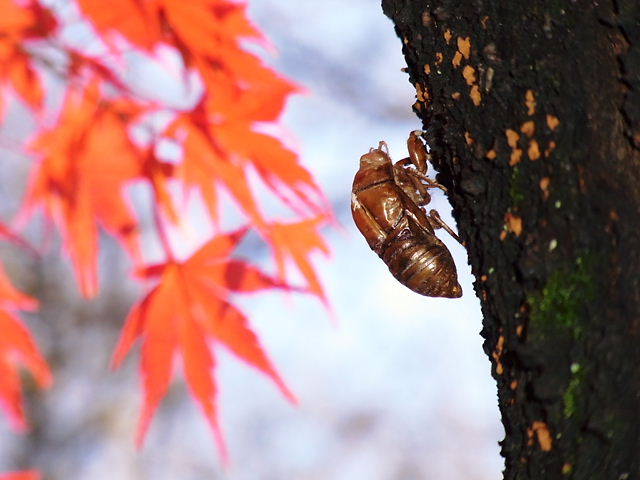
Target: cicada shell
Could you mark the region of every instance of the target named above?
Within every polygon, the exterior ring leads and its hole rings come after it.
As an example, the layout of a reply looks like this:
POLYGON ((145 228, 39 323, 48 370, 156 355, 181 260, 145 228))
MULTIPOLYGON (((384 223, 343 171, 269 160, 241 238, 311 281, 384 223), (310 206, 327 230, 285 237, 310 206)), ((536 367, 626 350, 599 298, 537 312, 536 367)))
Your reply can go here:
POLYGON ((410 134, 408 141, 409 157, 393 164, 385 142, 380 141, 378 148, 373 148, 360 158, 360 167, 354 178, 351 206, 354 222, 371 248, 385 263, 394 277, 403 284, 415 292, 426 296, 456 298, 462 296, 462 289, 458 282, 455 263, 447 247, 435 234, 435 229, 444 228, 459 242, 457 235, 444 223, 434 209, 427 213, 423 208, 430 200, 428 189, 435 188, 446 189, 426 175, 428 154, 419 136, 419 132, 415 131, 410 134))

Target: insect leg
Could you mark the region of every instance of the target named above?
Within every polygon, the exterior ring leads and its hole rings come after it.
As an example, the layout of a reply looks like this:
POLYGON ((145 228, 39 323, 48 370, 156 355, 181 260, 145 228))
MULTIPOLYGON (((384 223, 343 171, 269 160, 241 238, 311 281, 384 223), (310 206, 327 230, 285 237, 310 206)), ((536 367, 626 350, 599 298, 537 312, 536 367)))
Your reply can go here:
POLYGON ((395 162, 395 165, 401 166, 401 167, 405 168, 409 166, 414 165, 409 157, 406 158, 402 159, 395 162))
POLYGON ((411 132, 407 141, 407 145, 409 153, 409 157, 412 164, 415 165, 416 169, 422 173, 426 174, 427 170, 427 159, 429 157, 424 144, 420 137, 422 132, 418 130, 411 132))
POLYGON ((412 175, 408 175, 411 181, 418 193, 417 198, 416 204, 420 206, 424 206, 431 202, 431 197, 428 191, 428 187, 422 183, 419 179, 412 175))
POLYGON ((445 192, 448 192, 447 188, 437 182, 429 177, 425 174, 416 170, 410 169, 406 169, 407 173, 412 176, 416 177, 426 183, 426 188, 438 188, 445 192))
POLYGON ((436 229, 443 228, 448 233, 457 241, 464 246, 462 242, 458 236, 441 218, 436 210, 432 209, 427 216, 433 228, 436 229))
POLYGON ((419 180, 409 174, 410 169, 406 165, 410 163, 408 158, 395 163, 393 166, 395 184, 402 189, 416 205, 425 205, 431 200, 426 190, 419 180))

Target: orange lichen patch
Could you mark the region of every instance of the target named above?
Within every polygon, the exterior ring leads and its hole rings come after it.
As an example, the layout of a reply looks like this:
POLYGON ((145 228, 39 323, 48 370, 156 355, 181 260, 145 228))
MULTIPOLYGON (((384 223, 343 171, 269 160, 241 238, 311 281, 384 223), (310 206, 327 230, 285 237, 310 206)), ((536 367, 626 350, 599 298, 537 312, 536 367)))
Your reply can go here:
POLYGON ((522 149, 517 148, 512 151, 511 156, 510 154, 509 166, 513 166, 517 164, 521 161, 522 155, 522 149))
POLYGON ((552 438, 547 425, 541 421, 534 421, 529 429, 527 429, 527 434, 530 439, 532 439, 534 434, 536 435, 539 444, 542 451, 550 451, 552 448, 552 438))
POLYGON ((516 333, 518 337, 522 337, 523 332, 524 330, 524 326, 522 325, 518 325, 516 328, 516 333))
POLYGON ((476 73, 474 68, 468 65, 463 68, 462 74, 465 79, 466 83, 471 87, 470 93, 470 97, 475 106, 479 106, 481 102, 481 96, 479 87, 476 82, 476 73))
POLYGON ((425 64, 424 66, 424 70, 425 74, 429 75, 431 73, 431 69, 430 64, 425 64))
POLYGON ((499 239, 502 241, 504 241, 505 240, 507 236, 507 232, 506 230, 502 230, 499 235, 499 239))
POLYGON ((480 92, 479 87, 478 85, 474 85, 471 87, 470 96, 472 100, 472 101, 475 106, 479 106, 481 103, 481 96, 480 92))
POLYGON ((459 92, 455 92, 451 94, 451 98, 454 98, 452 99, 456 100, 460 99, 461 95, 461 93, 459 92))
POLYGON ((517 380, 512 380, 510 383, 510 388, 511 390, 515 390, 517 388, 518 384, 517 380))
POLYGON ((497 153, 493 148, 486 153, 486 157, 491 160, 495 159, 497 157, 497 153))
POLYGON ((555 141, 550 141, 547 148, 544 153, 544 156, 547 157, 551 154, 556 147, 557 146, 555 141))
POLYGON ((532 121, 528 121, 524 123, 523 123, 520 130, 524 134, 528 137, 530 138, 534 135, 535 131, 535 123, 532 121))
POLYGON ((538 142, 534 139, 533 138, 530 142, 529 148, 527 153, 529 158, 534 161, 540 158, 541 154, 540 153, 538 142))
POLYGON ((450 29, 446 29, 443 35, 445 40, 447 44, 449 44, 452 37, 452 34, 450 29))
POLYGON ((464 134, 465 140, 468 145, 472 145, 474 142, 474 141, 470 133, 469 132, 465 132, 464 134))
POLYGON ((550 184, 550 178, 548 177, 542 177, 539 182, 539 186, 543 193, 543 196, 545 200, 549 198, 549 193, 548 188, 550 184))
POLYGON ((452 60, 452 65, 457 68, 458 67, 460 66, 462 59, 462 55, 460 52, 456 52, 452 60))
POLYGON ((492 357, 496 363, 496 374, 501 375, 504 370, 502 363, 500 362, 501 354, 502 356, 505 341, 505 337, 503 335, 499 335, 498 341, 494 350, 492 353, 492 357))
POLYGON ((416 83, 415 86, 416 90, 416 94, 419 101, 424 102, 425 100, 425 92, 423 89, 421 84, 420 83, 416 83))
POLYGON ((508 145, 512 148, 512 152, 510 156, 509 165, 513 166, 520 162, 522 155, 522 150, 517 147, 520 136, 517 132, 511 129, 506 129, 505 133, 507 140, 508 145))
POLYGON ((564 475, 568 475, 572 473, 573 469, 573 464, 566 462, 568 463, 563 464, 562 468, 561 469, 561 473, 564 475))
POLYGON ((546 118, 547 126, 548 126, 550 130, 554 131, 558 126, 560 123, 559 119, 553 115, 547 113, 546 118))
POLYGON ((436 52, 435 55, 436 60, 436 64, 442 64, 444 57, 442 53, 440 52, 436 52))
POLYGON ((457 47, 459 52, 463 55, 465 59, 469 59, 470 53, 471 44, 470 41, 470 37, 458 37, 457 40, 457 47))
POLYGON ((483 274, 480 278, 481 281, 484 282, 488 280, 488 276, 485 274, 483 274))
POLYGON ((506 138, 507 136, 507 141, 508 145, 512 148, 516 148, 517 147, 517 143, 520 137, 518 133, 515 131, 511 129, 507 129, 505 132, 506 138))
POLYGON ((507 212, 505 216, 505 224, 509 232, 514 233, 516 237, 519 237, 522 232, 522 218, 510 212, 507 212))
POLYGON ((470 86, 475 85, 476 81, 475 69, 468 65, 463 68, 463 73, 462 71, 463 76, 465 79, 467 84, 470 86))
POLYGON ((535 113, 536 105, 535 96, 532 90, 527 90, 525 94, 525 104, 527 108, 527 113, 530 117, 531 116, 535 113))

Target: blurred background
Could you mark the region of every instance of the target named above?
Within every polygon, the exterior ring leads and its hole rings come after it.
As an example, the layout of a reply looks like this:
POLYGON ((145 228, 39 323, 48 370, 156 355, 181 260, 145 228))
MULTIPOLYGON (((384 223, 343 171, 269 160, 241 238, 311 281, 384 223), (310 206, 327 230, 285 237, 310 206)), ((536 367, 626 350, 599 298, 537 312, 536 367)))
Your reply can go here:
MULTIPOLYGON (((80 297, 67 260, 58 253, 56 236, 34 221, 28 229, 31 237, 50 236, 53 247, 43 259, 31 259, 11 246, 2 245, 0 255, 17 286, 41 299, 40 313, 24 316, 56 374, 54 386, 43 394, 26 385, 31 434, 17 435, 8 430, 5 419, 0 419, 0 471, 29 467, 41 469, 45 480, 87 479, 372 480, 492 480, 502 477, 498 442, 503 436, 489 361, 482 350, 481 315, 464 249, 445 235, 440 235, 455 256, 464 296, 457 300, 422 298, 395 281, 353 226, 349 208, 351 183, 361 155, 384 138, 395 160, 405 157, 407 133, 422 126, 410 109, 416 94, 402 69, 401 43, 377 0, 302 2, 251 0, 249 6, 250 17, 273 43, 277 55, 261 52, 267 62, 308 90, 290 101, 283 122, 303 161, 328 195, 341 226, 325 230, 333 255, 315 259, 333 308, 333 317, 316 299, 272 293, 238 299, 279 371, 301 402, 290 406, 268 379, 220 350, 218 371, 220 418, 231 456, 230 466, 222 469, 209 427, 180 379, 174 382, 153 421, 143 449, 136 451, 133 441, 141 399, 136 355, 129 356, 123 369, 111 373, 107 365, 127 311, 143 291, 130 279, 127 261, 113 241, 102 237, 101 269, 102 293, 90 302, 80 297)), ((29 117, 14 104, 0 130, 0 187, 2 219, 12 217, 24 191, 29 162, 17 149, 31 129, 29 117)), ((446 198, 436 191, 431 205, 455 228, 446 198)), ((267 258, 268 250, 249 252, 267 258)))

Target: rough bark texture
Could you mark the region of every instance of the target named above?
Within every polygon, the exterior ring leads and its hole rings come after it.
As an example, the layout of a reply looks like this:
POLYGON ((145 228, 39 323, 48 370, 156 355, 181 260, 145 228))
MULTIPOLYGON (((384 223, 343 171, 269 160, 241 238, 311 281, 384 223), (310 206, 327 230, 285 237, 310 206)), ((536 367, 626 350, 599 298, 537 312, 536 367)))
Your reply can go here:
POLYGON ((418 99, 413 108, 423 121, 439 173, 438 180, 447 187, 460 234, 466 243, 484 316, 484 349, 491 359, 506 435, 501 448, 506 461, 505 479, 640 479, 640 3, 636 0, 563 2, 531 0, 526 2, 477 0, 383 0, 383 10, 395 23, 418 99))

